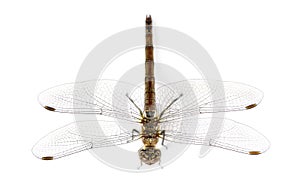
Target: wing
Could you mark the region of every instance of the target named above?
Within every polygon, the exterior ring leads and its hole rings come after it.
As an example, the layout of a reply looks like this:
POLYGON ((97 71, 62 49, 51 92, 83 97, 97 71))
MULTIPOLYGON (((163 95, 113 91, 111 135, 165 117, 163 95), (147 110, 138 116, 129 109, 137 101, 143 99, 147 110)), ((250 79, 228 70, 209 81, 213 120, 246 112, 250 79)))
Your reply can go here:
POLYGON ((166 123, 163 128, 165 129, 165 140, 178 143, 212 146, 242 153, 251 154, 260 154, 266 151, 269 147, 269 141, 262 135, 249 126, 238 123, 232 120, 219 118, 205 118, 201 119, 187 119, 181 122, 182 123, 174 122, 166 123))
POLYGON ((127 124, 118 124, 113 121, 83 121, 79 122, 75 122, 67 125, 54 131, 47 135, 43 138, 33 147, 32 151, 34 155, 38 158, 45 160, 49 160, 56 159, 63 157, 89 149, 119 145, 128 143, 140 139, 137 137, 132 138, 132 133, 129 128, 125 129, 124 126, 128 126, 132 128, 138 128, 137 125, 138 124, 125 122, 127 124))
POLYGON ((158 88, 156 93, 157 95, 158 113, 162 112, 173 100, 179 97, 178 101, 175 102, 166 110, 161 118, 161 121, 168 121, 200 114, 211 113, 235 111, 247 110, 256 107, 260 103, 263 97, 263 93, 259 90, 253 87, 241 83, 217 81, 203 80, 188 80, 164 85, 158 88), (181 97, 178 95, 182 94, 181 97))
POLYGON ((97 114, 115 118, 133 121, 138 121, 141 115, 139 110, 133 104, 126 95, 128 94, 133 101, 140 107, 142 107, 141 99, 142 101, 144 90, 134 85, 123 82, 111 80, 95 80, 91 81, 65 84, 51 88, 41 93, 38 98, 41 105, 46 109, 52 111, 64 113, 91 114, 97 114))

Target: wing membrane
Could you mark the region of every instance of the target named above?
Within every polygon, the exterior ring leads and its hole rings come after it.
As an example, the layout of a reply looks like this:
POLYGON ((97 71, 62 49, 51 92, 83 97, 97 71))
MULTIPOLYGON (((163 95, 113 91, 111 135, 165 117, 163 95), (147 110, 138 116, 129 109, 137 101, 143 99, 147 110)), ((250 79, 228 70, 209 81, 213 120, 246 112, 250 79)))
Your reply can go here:
MULTIPOLYGON (((41 159, 47 160, 60 158, 76 153, 86 150, 94 148, 105 147, 124 144, 135 141, 137 138, 136 137, 132 138, 132 132, 125 128, 121 125, 113 121, 82 121, 80 122, 75 122, 67 125, 54 131, 47 135, 43 138, 33 147, 32 151, 35 156, 41 159), (103 132, 99 130, 99 123, 103 131, 103 132)), ((132 123, 124 122, 132 128, 139 128, 136 123, 132 123)))
POLYGON ((166 123, 163 128, 166 130, 165 140, 178 143, 212 146, 242 153, 251 154, 259 154, 265 152, 269 147, 269 143, 267 139, 262 135, 249 126, 235 122, 235 121, 227 119, 215 118, 204 118, 202 119, 186 119, 180 124, 174 122, 166 123))
POLYGON ((253 87, 244 84, 233 82, 214 81, 204 80, 187 80, 161 86, 157 90, 157 100, 159 107, 158 107, 160 112, 173 100, 181 94, 184 95, 166 111, 162 117, 161 121, 168 121, 180 118, 189 117, 193 115, 222 112, 238 111, 250 109, 258 105, 261 101, 263 97, 263 93, 259 90, 253 87))
MULTIPOLYGON (((131 121, 135 121, 140 118, 140 114, 136 107, 130 102, 126 94, 129 94, 134 101, 139 104, 143 97, 143 89, 133 85, 123 82, 111 80, 95 80, 93 81, 89 81, 65 84, 51 88, 43 92, 39 96, 39 103, 45 108, 51 111, 66 113, 91 114, 97 114, 131 121)), ((139 107, 143 107, 140 103, 139 107)))

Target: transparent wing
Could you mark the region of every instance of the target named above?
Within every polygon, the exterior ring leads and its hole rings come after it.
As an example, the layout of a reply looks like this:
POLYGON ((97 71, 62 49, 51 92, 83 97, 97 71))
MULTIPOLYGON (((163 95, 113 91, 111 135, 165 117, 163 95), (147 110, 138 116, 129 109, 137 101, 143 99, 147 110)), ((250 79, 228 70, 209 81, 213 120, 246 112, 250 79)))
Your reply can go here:
MULTIPOLYGON (((41 105, 46 109, 57 112, 66 113, 93 114, 97 114, 132 121, 137 121, 140 117, 140 112, 126 96, 128 94, 134 102, 141 103, 137 100, 143 99, 144 90, 134 85, 123 82, 111 80, 95 80, 91 81, 65 84, 51 88, 41 93, 38 98, 41 105)), ((141 104, 137 105, 141 108, 141 104)))
MULTIPOLYGON (((129 131, 129 128, 125 129, 123 125, 117 123, 112 121, 82 121, 80 122, 76 122, 69 124, 54 131, 47 135, 43 138, 33 147, 32 151, 34 155, 38 158, 45 160, 50 160, 59 158, 63 157, 86 150, 93 148, 105 147, 124 144, 134 141, 138 139, 138 137, 132 138, 132 131, 129 131), (100 125, 101 129, 98 129, 100 125)), ((138 124, 125 122, 127 126, 133 129, 135 128, 138 129, 138 124)))
POLYGON ((165 123, 164 128, 166 132, 165 140, 178 143, 201 145, 206 145, 225 149, 242 153, 251 154, 260 154, 266 151, 269 147, 269 141, 262 135, 256 131, 252 128, 246 125, 238 123, 232 120, 219 118, 204 118, 202 119, 186 119, 180 123, 176 122, 165 123))
POLYGON ((217 81, 203 80, 188 80, 164 85, 158 88, 156 93, 157 95, 158 112, 163 111, 174 99, 178 98, 181 93, 182 95, 169 109, 165 111, 160 121, 168 121, 180 118, 189 117, 193 115, 208 113, 224 112, 245 110, 253 108, 259 104, 263 97, 263 93, 259 90, 253 87, 241 83, 217 81))

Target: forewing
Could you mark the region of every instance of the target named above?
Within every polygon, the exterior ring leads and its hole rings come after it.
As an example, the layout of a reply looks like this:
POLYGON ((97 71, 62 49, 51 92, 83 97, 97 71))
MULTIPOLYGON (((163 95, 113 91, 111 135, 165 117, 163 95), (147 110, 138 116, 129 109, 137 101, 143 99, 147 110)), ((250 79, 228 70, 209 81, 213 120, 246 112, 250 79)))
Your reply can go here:
POLYGON ((138 125, 134 123, 123 122, 120 124, 113 121, 83 121, 79 122, 75 122, 67 125, 52 132, 44 137, 33 147, 32 151, 35 156, 41 159, 46 160, 50 160, 59 158, 63 157, 86 150, 93 148, 98 148, 119 145, 129 143, 139 138, 137 137, 132 138, 132 131, 129 131, 134 128, 139 129, 138 125), (99 128, 100 125, 101 131, 99 128))
POLYGON ((187 80, 161 86, 157 90, 157 100, 159 111, 160 113, 170 103, 182 93, 182 97, 177 101, 165 112, 160 121, 168 121, 181 118, 189 117, 193 115, 212 113, 225 112, 247 110, 256 107, 261 101, 263 97, 263 93, 259 90, 251 86, 239 83, 208 80, 187 80))
MULTIPOLYGON (((134 102, 140 103, 139 99, 143 99, 143 89, 139 88, 136 86, 123 82, 111 80, 95 80, 91 81, 65 84, 51 88, 43 92, 39 96, 39 103, 46 109, 57 112, 66 113, 89 114, 97 114, 115 118, 133 121, 137 121, 140 117, 140 112, 129 100, 126 94, 128 94, 134 102)), ((137 106, 141 107, 143 106, 139 105, 137 106)))
POLYGON ((172 142, 188 144, 203 145, 211 146, 225 149, 242 153, 251 154, 259 154, 265 152, 269 147, 269 143, 267 139, 261 134, 256 131, 252 128, 246 125, 236 122, 232 120, 219 118, 205 118, 201 119, 185 119, 185 121, 179 124, 177 122, 173 122, 165 123, 164 127, 166 135, 165 136, 165 140, 172 142))

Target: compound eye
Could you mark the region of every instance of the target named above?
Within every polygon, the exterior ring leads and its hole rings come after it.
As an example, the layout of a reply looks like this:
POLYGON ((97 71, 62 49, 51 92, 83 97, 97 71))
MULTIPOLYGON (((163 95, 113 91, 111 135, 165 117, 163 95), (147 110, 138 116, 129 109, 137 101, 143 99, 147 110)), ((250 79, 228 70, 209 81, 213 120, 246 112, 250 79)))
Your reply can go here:
POLYGON ((156 149, 153 147, 150 148, 142 149, 139 150, 139 154, 141 161, 149 165, 151 165, 159 161, 161 156, 161 153, 159 149, 156 149))

